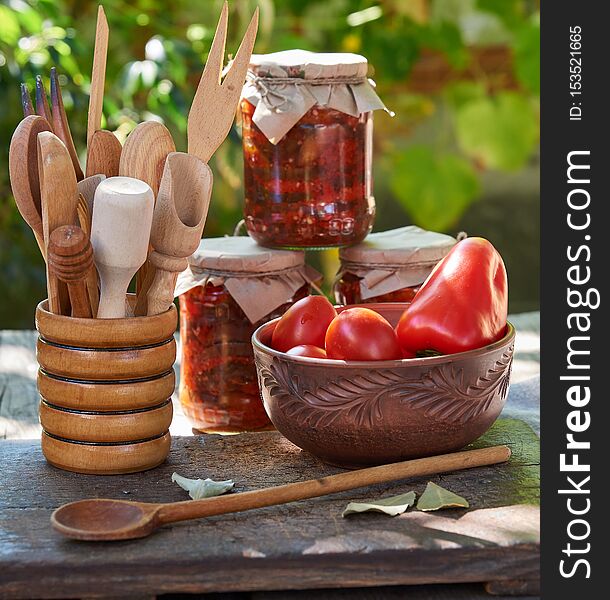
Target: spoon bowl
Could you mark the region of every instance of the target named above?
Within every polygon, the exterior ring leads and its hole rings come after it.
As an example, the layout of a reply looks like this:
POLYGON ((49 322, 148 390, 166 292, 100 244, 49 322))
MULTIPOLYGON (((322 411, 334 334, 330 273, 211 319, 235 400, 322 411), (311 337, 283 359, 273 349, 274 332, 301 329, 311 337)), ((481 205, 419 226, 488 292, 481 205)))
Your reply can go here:
POLYGON ((88 540, 119 540, 134 539, 147 536, 157 527, 155 516, 160 505, 108 499, 87 499, 66 504, 55 510, 52 515, 51 520, 53 526, 56 530, 73 539, 88 540))

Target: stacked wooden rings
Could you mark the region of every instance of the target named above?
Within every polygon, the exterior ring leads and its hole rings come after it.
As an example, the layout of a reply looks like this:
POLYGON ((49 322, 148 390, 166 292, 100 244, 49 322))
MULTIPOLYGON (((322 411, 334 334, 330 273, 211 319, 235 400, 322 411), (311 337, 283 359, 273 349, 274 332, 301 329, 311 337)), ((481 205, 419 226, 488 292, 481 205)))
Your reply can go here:
POLYGON ((173 367, 176 355, 176 344, 173 336, 177 323, 177 312, 174 306, 164 313, 152 316, 120 319, 83 319, 51 314, 46 301, 42 301, 36 309, 36 326, 38 331, 37 356, 39 365, 38 386, 40 397, 40 420, 42 427, 42 449, 47 461, 59 468, 82 473, 101 474, 115 474, 141 471, 155 467, 166 459, 170 448, 169 428, 172 417, 172 395, 175 383, 173 367))

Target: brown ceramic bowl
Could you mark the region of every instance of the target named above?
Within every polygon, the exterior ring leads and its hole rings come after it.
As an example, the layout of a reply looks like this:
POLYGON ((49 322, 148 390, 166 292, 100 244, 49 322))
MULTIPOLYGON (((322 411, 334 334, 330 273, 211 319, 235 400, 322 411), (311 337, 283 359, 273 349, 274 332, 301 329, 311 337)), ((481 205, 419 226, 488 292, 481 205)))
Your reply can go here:
MULTIPOLYGON (((472 442, 488 430, 503 409, 508 390, 514 346, 515 330, 509 322, 503 339, 483 348, 451 355, 394 361, 348 362, 293 356, 271 349, 270 341, 277 319, 258 327, 252 338, 260 389, 266 410, 275 427, 294 444, 327 462, 340 466, 351 467, 380 464, 454 451, 472 442)), ((401 303, 380 303, 363 305, 380 313, 394 326, 407 305, 401 303)))

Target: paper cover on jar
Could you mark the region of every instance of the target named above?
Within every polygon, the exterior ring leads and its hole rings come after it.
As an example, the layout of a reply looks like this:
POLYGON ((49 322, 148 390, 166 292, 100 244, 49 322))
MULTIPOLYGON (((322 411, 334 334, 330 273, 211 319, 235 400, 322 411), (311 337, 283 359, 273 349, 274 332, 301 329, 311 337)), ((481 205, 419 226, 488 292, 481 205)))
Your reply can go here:
POLYGON ((301 50, 291 50, 263 55, 252 55, 249 72, 241 96, 255 106, 253 121, 272 144, 277 144, 296 123, 316 104, 354 116, 374 110, 383 109, 389 112, 375 91, 371 80, 367 79, 368 63, 364 56, 348 53, 317 53, 301 50))
POLYGON ((305 253, 298 251, 277 250, 261 247, 249 237, 237 236, 202 240, 197 251, 190 257, 187 269, 179 275, 175 290, 176 297, 195 287, 209 283, 225 287, 252 323, 256 323, 293 297, 294 293, 305 284, 312 284, 321 279, 321 275, 313 268, 305 264, 305 253))
POLYGON ((370 234, 362 243, 339 250, 341 264, 340 273, 351 273, 361 278, 359 283, 361 296, 364 300, 422 284, 435 266, 449 252, 456 242, 455 238, 444 234, 428 231, 415 226, 408 226, 388 231, 370 234))

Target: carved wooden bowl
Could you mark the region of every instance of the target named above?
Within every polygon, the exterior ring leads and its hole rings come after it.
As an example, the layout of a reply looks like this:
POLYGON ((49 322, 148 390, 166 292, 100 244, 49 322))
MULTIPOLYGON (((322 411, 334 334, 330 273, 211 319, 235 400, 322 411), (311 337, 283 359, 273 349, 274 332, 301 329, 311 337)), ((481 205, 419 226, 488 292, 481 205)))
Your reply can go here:
MULTIPOLYGON (((509 322, 504 338, 495 343, 479 349, 451 355, 394 361, 354 362, 336 361, 293 356, 271 349, 270 341, 277 319, 259 327, 252 337, 260 389, 266 411, 276 428, 294 444, 327 462, 344 467, 356 467, 393 462, 454 451, 472 442, 488 430, 502 410, 508 392, 514 346, 515 330, 509 322)), ((394 326, 405 308, 403 303, 365 304, 380 313, 394 326)))

